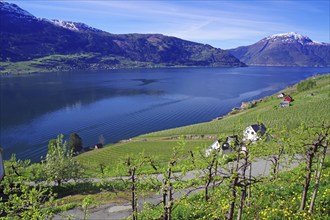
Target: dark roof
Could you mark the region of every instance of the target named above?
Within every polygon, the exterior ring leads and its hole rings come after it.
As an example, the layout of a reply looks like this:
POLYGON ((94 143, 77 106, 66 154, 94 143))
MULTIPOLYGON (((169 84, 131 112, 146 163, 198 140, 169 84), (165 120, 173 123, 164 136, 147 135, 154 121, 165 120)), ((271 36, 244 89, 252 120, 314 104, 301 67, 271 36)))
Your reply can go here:
POLYGON ((261 134, 259 135, 264 135, 266 131, 266 128, 264 124, 262 122, 261 124, 257 124, 251 125, 251 126, 255 132, 261 134))
POLYGON ((235 141, 236 144, 238 141, 238 136, 237 135, 234 135, 226 137, 226 142, 229 143, 233 141, 235 141))

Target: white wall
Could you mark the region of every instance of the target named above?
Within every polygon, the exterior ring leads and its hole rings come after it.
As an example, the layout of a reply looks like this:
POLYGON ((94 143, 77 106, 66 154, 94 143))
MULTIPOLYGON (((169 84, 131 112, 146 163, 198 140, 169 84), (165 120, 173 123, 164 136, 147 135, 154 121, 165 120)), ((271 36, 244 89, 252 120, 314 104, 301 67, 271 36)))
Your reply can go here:
POLYGON ((221 146, 220 145, 218 141, 213 142, 215 143, 211 143, 213 144, 209 146, 205 153, 206 153, 206 156, 210 155, 213 150, 217 150, 220 149, 221 146))
POLYGON ((244 134, 244 140, 248 140, 254 142, 256 142, 258 139, 257 133, 253 130, 251 126, 250 126, 246 128, 246 131, 245 129, 243 136, 244 134))

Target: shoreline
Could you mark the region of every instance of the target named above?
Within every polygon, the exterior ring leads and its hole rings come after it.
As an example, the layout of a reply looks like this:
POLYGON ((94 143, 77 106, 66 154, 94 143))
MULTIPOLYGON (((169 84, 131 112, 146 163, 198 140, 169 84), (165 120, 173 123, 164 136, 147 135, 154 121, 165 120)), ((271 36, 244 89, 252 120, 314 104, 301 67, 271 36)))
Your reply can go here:
POLYGON ((19 76, 27 76, 36 74, 59 73, 68 73, 72 72, 73 73, 79 71, 85 71, 96 72, 103 71, 120 70, 143 69, 173 69, 200 68, 247 68, 251 67, 270 68, 274 67, 275 68, 330 68, 330 66, 302 66, 280 65, 257 65, 235 66, 229 66, 231 65, 225 66, 195 66, 175 65, 171 66, 163 65, 158 65, 160 66, 154 65, 156 66, 146 66, 128 67, 124 66, 120 67, 102 68, 95 69, 91 68, 81 69, 73 69, 75 68, 70 69, 64 68, 66 69, 55 69, 53 70, 45 69, 33 71, 24 70, 17 68, 16 73, 11 72, 4 70, 0 70, 0 77, 19 76))
MULTIPOLYGON (((119 143, 126 142, 130 139, 136 138, 140 136, 144 136, 152 133, 165 131, 166 130, 176 129, 182 127, 190 126, 212 121, 216 120, 218 118, 222 118, 217 120, 221 120, 233 114, 231 114, 232 110, 228 112, 221 115, 216 118, 214 118, 204 121, 202 121, 198 123, 189 124, 182 126, 174 127, 166 129, 159 130, 145 133, 137 135, 138 136, 133 136, 129 138, 120 139, 120 140, 113 142, 105 143, 105 146, 111 145, 119 143)), ((278 93, 282 91, 292 87, 298 83, 300 82, 297 82, 296 84, 285 87, 285 88, 273 93, 270 95, 263 96, 263 97, 258 100, 263 100, 267 98, 268 97, 273 96, 278 93)), ((314 73, 313 75, 306 78, 300 81, 306 80, 310 78, 312 78, 318 75, 323 75, 328 74, 330 73, 324 73, 320 74, 318 73, 314 73)), ((10 158, 10 154, 9 156, 5 158, 10 158)), ((253 101, 253 99, 250 101, 249 102, 253 101)), ((27 159, 31 159, 29 158, 24 158, 27 159)), ((192 136, 194 136, 193 134, 192 136)), ((33 158, 32 160, 34 160, 33 158)))

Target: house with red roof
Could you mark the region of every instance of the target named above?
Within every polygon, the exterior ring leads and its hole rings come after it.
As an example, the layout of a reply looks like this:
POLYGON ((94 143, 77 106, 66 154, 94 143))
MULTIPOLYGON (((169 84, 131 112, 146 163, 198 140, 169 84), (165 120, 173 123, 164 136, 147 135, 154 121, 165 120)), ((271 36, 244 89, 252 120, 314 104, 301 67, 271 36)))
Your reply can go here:
POLYGON ((290 95, 286 95, 283 100, 283 101, 292 102, 293 100, 293 99, 290 95))

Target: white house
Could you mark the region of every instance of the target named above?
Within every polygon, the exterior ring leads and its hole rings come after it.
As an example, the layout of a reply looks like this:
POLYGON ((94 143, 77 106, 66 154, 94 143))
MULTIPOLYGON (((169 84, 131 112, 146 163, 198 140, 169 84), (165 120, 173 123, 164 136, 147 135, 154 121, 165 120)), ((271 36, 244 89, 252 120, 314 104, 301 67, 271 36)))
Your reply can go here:
POLYGON ((284 98, 285 97, 285 93, 281 93, 276 97, 280 98, 284 98))
POLYGON ((221 146, 219 140, 214 141, 207 149, 206 152, 206 156, 210 155, 212 151, 216 150, 219 151, 219 149, 222 149, 223 153, 227 153, 231 152, 232 149, 231 148, 232 145, 238 145, 238 139, 237 135, 232 135, 234 136, 230 136, 226 137, 226 140, 221 146))
POLYGON ((282 108, 285 108, 290 106, 290 102, 288 101, 284 101, 280 102, 280 105, 278 105, 282 108))
POLYGON ((218 150, 221 148, 220 144, 218 140, 214 141, 207 149, 205 153, 207 157, 208 156, 213 152, 211 151, 218 150))
POLYGON ((264 124, 262 123, 260 124, 255 124, 247 127, 244 132, 243 135, 243 141, 250 141, 254 143, 255 142, 261 138, 258 136, 263 136, 265 134, 266 130, 266 128, 264 124))
POLYGON ((4 167, 2 153, 2 148, 0 148, 0 182, 4 176, 4 167))

